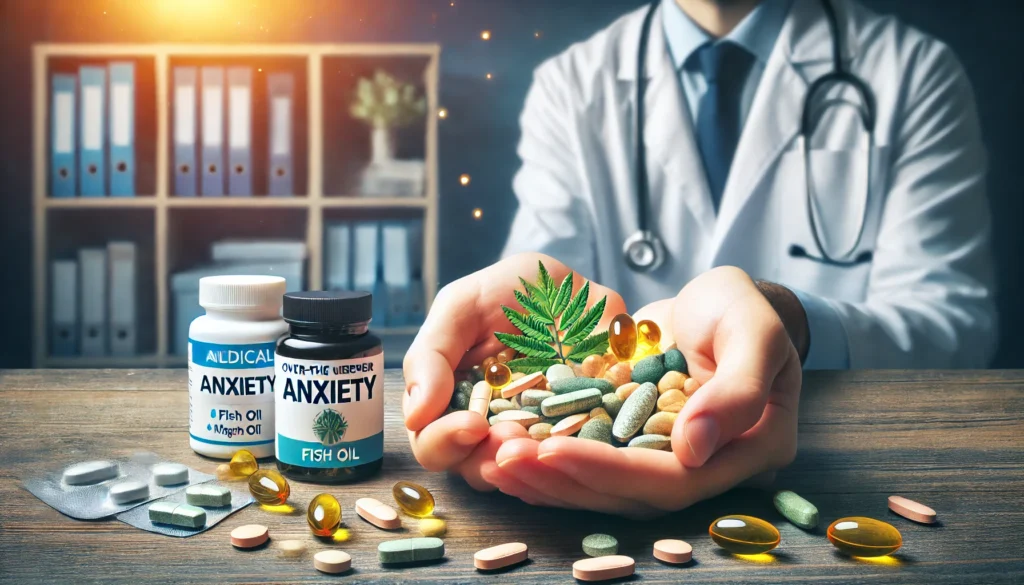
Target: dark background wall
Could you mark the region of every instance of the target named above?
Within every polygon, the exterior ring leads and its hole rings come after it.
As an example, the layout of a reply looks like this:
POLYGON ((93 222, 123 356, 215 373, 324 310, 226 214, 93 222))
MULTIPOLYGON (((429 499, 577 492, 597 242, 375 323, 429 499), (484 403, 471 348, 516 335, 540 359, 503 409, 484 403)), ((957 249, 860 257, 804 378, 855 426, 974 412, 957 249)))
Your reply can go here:
MULTIPOLYGON (((573 42, 584 39, 624 13, 644 3, 640 0, 267 0, 229 1, 232 12, 189 22, 174 12, 174 5, 189 4, 202 13, 202 2, 195 0, 0 0, 0 259, 0 367, 30 366, 31 282, 31 45, 40 42, 433 42, 442 43, 441 103, 450 113, 440 126, 441 237, 439 250, 442 285, 497 259, 516 206, 509 184, 517 166, 518 115, 535 66, 573 42), (461 172, 473 176, 468 188, 457 183, 461 172), (492 41, 480 41, 480 30, 492 30, 492 41), (479 222, 470 215, 475 206, 484 210, 479 222)), ((863 0, 875 10, 894 14, 948 43, 961 58, 974 85, 991 160, 990 195, 994 215, 1002 341, 996 366, 1024 368, 1024 341, 1018 333, 1024 326, 1024 310, 1018 300, 1024 293, 1024 268, 1019 260, 1024 249, 1024 145, 1024 64, 1024 2, 1013 0, 863 0)))

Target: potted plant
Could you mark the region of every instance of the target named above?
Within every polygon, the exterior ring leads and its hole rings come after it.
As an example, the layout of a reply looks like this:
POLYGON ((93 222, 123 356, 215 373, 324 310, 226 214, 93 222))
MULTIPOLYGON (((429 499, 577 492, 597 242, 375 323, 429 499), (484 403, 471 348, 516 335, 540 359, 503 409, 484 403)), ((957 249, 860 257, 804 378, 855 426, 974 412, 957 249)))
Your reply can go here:
POLYGON ((426 110, 426 99, 416 91, 415 86, 398 80, 382 70, 377 70, 372 78, 361 78, 358 83, 355 99, 351 106, 350 112, 353 117, 363 121, 371 127, 371 140, 372 164, 383 164, 395 159, 395 130, 421 119, 426 110))

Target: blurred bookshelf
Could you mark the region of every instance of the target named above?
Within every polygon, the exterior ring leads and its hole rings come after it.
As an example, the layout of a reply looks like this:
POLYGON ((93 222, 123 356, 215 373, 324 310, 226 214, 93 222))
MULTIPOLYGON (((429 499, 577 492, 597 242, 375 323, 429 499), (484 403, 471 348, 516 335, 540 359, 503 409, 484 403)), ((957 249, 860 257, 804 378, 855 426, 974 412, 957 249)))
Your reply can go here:
MULTIPOLYGON (((325 288, 325 229, 330 222, 373 221, 414 221, 422 224, 422 258, 415 258, 422 271, 424 311, 436 295, 438 267, 437 253, 439 197, 437 179, 438 157, 437 118, 440 45, 430 44, 36 44, 33 53, 33 360, 35 367, 140 368, 185 366, 186 357, 174 352, 171 276, 201 260, 201 245, 228 238, 264 236, 239 227, 241 217, 268 230, 267 238, 289 238, 305 242, 304 289, 317 290, 325 288), (254 186, 251 196, 184 196, 176 194, 173 133, 174 67, 245 66, 264 75, 282 69, 294 72, 296 114, 290 123, 295 140, 292 172, 296 192, 289 196, 271 195, 257 177, 259 163, 270 165, 256 154, 261 138, 254 131, 252 173, 254 186), (134 196, 55 197, 51 184, 51 75, 84 65, 101 65, 115 60, 135 63, 134 126, 134 196), (83 247, 102 245, 111 240, 128 240, 136 244, 137 346, 133 355, 54 355, 51 349, 53 298, 50 263, 83 247), (399 71, 421 91, 426 103, 422 123, 403 133, 398 151, 422 161, 422 196, 365 194, 354 176, 367 163, 369 127, 358 130, 346 114, 356 81, 380 68, 399 71)), ((400 358, 419 329, 417 325, 371 326, 385 341, 385 352, 400 358)), ((255 126, 259 111, 256 86, 266 79, 253 78, 252 119, 255 126)))

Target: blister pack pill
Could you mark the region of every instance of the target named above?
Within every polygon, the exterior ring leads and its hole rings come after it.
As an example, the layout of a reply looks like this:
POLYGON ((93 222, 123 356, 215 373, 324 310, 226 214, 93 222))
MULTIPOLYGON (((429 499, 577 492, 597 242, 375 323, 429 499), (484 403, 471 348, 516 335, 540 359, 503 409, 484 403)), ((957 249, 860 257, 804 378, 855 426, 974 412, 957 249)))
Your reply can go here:
POLYGON ((246 484, 237 482, 232 484, 213 481, 201 485, 208 486, 219 486, 229 489, 231 493, 231 500, 229 505, 213 507, 209 506, 188 506, 188 497, 185 490, 180 490, 159 500, 136 507, 117 515, 117 520, 147 531, 177 537, 186 537, 201 533, 211 528, 232 514, 251 504, 254 500, 249 492, 246 484), (153 522, 149 508, 155 505, 161 505, 173 509, 174 506, 183 505, 205 511, 205 524, 192 528, 167 523, 153 522))
POLYGON ((211 475, 186 467, 187 475, 177 463, 171 466, 178 474, 170 480, 166 471, 171 463, 153 453, 141 452, 127 457, 86 460, 81 460, 41 471, 37 475, 24 479, 24 485, 27 490, 48 505, 66 515, 75 519, 94 520, 115 515, 145 503, 183 490, 190 485, 207 482, 215 478, 211 475))

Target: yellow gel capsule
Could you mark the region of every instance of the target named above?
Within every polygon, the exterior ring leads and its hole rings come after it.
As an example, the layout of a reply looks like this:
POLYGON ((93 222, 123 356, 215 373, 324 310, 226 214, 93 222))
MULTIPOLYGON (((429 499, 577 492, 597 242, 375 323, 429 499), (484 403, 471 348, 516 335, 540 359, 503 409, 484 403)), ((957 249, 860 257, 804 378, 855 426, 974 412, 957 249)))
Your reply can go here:
POLYGON ((832 544, 842 552, 852 556, 865 557, 875 557, 889 554, 899 549, 902 544, 902 538, 900 532, 893 526, 885 522, 865 517, 847 517, 836 520, 827 528, 827 537, 832 544))
POLYGON ((637 348, 638 352, 642 351, 645 352, 655 349, 660 349, 661 333, 660 328, 655 322, 648 320, 642 320, 637 325, 637 335, 638 333, 637 348))
POLYGON ((259 466, 257 461, 253 454, 247 450, 243 449, 236 452, 232 457, 228 465, 232 473, 240 477, 246 477, 250 476, 258 470, 259 466))
POLYGON ((499 390, 508 385, 511 381, 512 373, 509 367, 505 363, 495 362, 486 369, 485 376, 485 380, 490 387, 495 390, 499 390))
POLYGON ((730 515, 715 520, 709 528, 709 532, 714 542, 726 550, 735 554, 746 555, 761 554, 773 549, 780 543, 780 533, 773 525, 763 520, 751 516, 741 515, 730 515))
POLYGON ((290 493, 290 487, 286 479, 279 472, 272 470, 259 470, 249 476, 248 483, 250 493, 261 504, 273 506, 284 504, 287 500, 290 493))
POLYGON ((427 489, 415 483, 404 481, 398 481, 393 488, 393 495, 399 507, 408 515, 420 518, 428 516, 433 513, 435 506, 435 502, 433 497, 427 489))
POLYGON ((631 316, 627 314, 619 314, 613 318, 609 327, 609 347, 618 360, 625 361, 633 357, 637 347, 637 328, 631 316))
POLYGON ((321 493, 314 497, 308 506, 306 519, 313 534, 320 536, 332 536, 341 523, 342 513, 340 504, 334 496, 326 493, 321 493))

